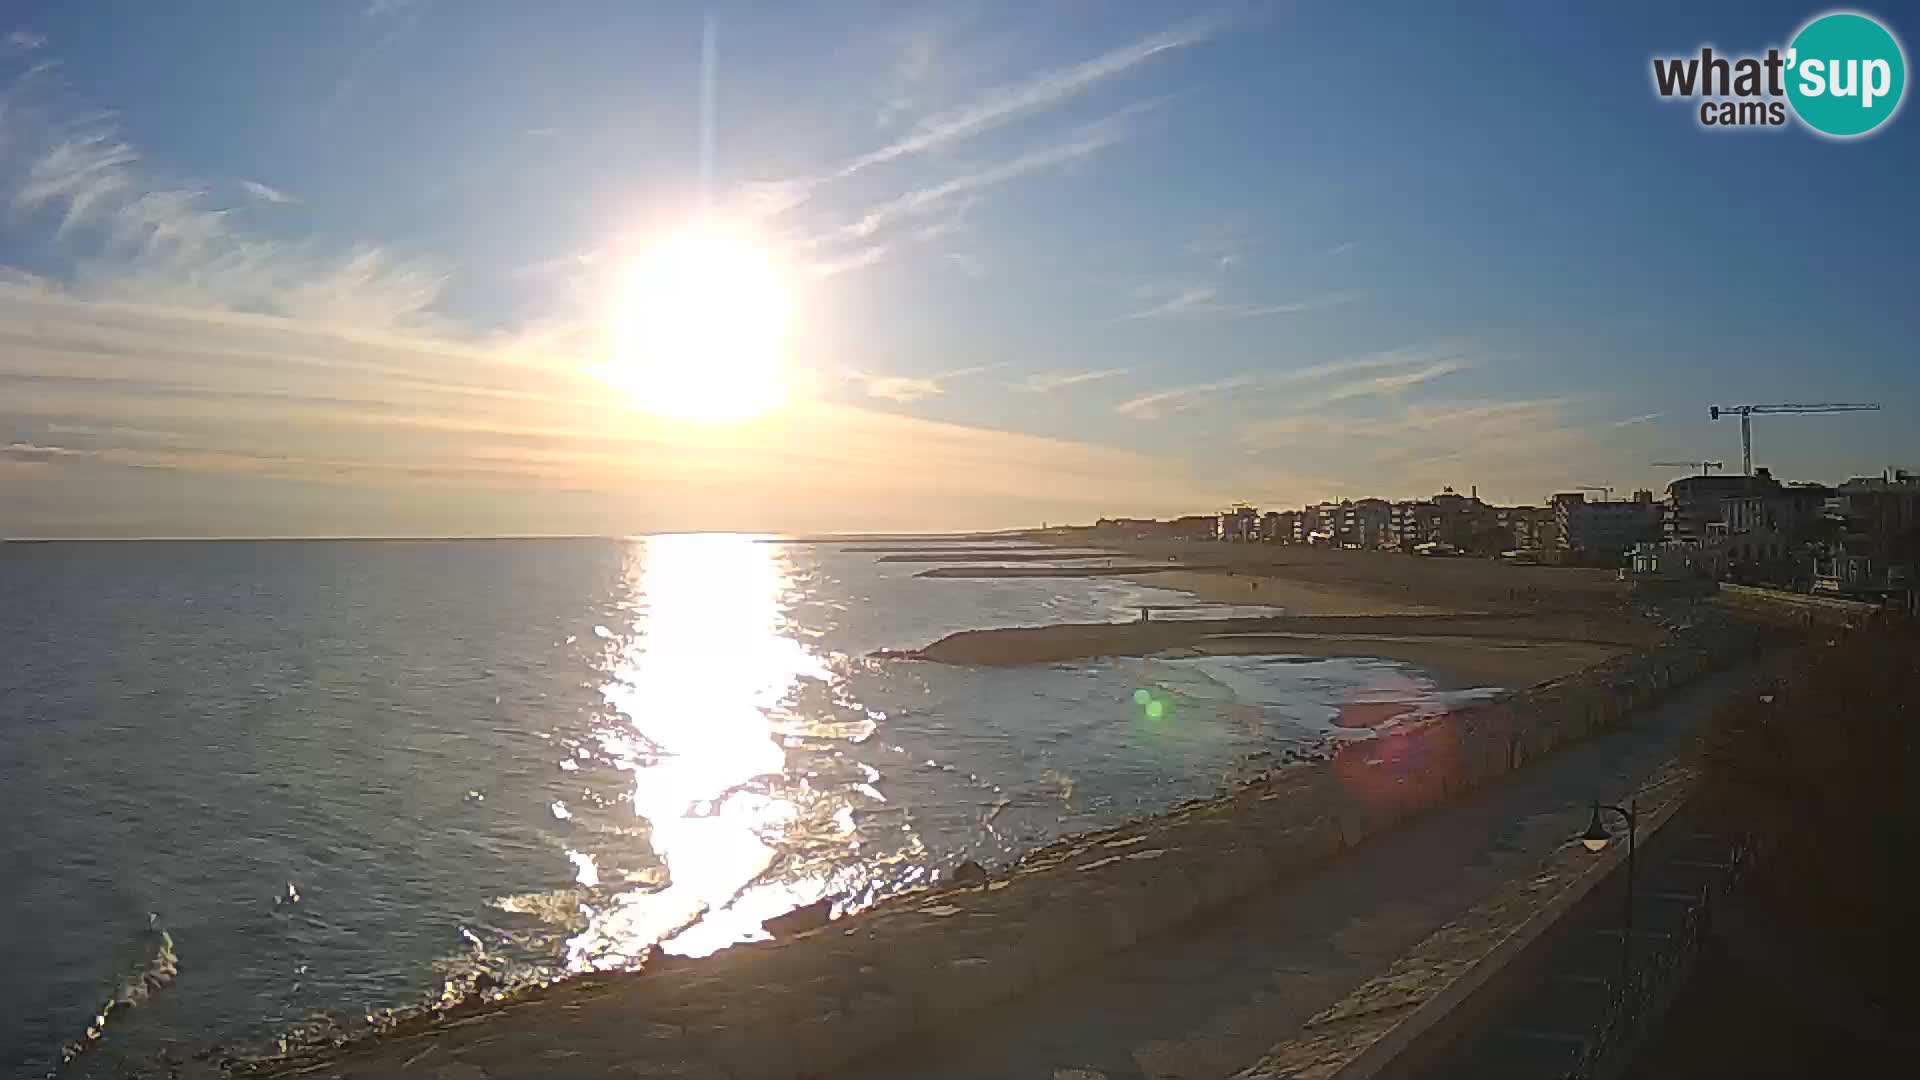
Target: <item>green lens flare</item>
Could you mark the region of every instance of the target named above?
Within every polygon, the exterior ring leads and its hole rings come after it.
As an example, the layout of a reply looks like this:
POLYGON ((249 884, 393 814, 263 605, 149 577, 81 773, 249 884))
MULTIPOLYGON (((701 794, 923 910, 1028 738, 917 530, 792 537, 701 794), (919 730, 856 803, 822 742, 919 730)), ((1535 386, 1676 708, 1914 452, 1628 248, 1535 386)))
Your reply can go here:
POLYGON ((1145 706, 1151 701, 1152 697, 1151 693, 1148 689, 1142 688, 1134 690, 1132 695, 1134 703, 1138 705, 1145 706))
POLYGON ((1149 700, 1145 705, 1146 716, 1151 719, 1159 719, 1164 716, 1166 707, 1164 702, 1160 700, 1149 700))

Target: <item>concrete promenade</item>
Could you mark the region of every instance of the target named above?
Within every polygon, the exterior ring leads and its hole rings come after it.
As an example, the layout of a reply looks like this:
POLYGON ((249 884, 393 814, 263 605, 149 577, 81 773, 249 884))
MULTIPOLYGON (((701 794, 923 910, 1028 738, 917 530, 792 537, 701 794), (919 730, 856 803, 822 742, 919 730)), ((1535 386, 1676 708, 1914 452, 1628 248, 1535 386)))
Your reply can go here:
POLYGON ((1709 889, 1717 919, 1727 911, 1735 839, 1694 799, 1641 843, 1637 860, 1631 951, 1622 944, 1626 875, 1617 868, 1546 930, 1524 957, 1517 958, 1450 1019, 1450 1038, 1434 1040, 1386 1065, 1373 1080, 1525 1080, 1568 1074, 1618 1075, 1689 975, 1694 952, 1668 967, 1659 954, 1685 948, 1689 915, 1709 889), (1625 962, 1643 971, 1665 972, 1658 991, 1638 1000, 1639 1022, 1623 1025, 1611 1040, 1600 1040, 1596 1028, 1611 1012, 1610 994, 1625 962))
MULTIPOLYGON (((1221 913, 1006 1002, 937 1040, 925 1040, 840 1073, 848 1078, 942 1080, 989 1076, 1015 1078, 1223 1078, 1256 1064, 1272 1046, 1297 1037, 1309 1020, 1389 970, 1408 950, 1516 884, 1549 888, 1569 884, 1542 866, 1566 854, 1594 798, 1618 800, 1644 783, 1658 784, 1664 764, 1687 748, 1710 709, 1751 669, 1743 667, 1706 678, 1619 728, 1571 746, 1478 792, 1377 837, 1313 873, 1258 894, 1221 913)), ((1469 936, 1455 951, 1485 950, 1489 943, 1469 936)), ((1445 968, 1447 957, 1428 956, 1434 970, 1445 968)), ((1258 1075, 1296 1075, 1263 1068, 1258 1075)))

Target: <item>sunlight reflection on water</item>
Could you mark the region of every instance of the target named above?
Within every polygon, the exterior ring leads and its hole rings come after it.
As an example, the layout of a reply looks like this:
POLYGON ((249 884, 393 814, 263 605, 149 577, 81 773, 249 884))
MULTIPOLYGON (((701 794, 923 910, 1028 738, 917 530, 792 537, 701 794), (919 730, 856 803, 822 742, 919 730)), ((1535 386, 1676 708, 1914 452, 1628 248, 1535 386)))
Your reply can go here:
POLYGON ((846 856, 858 842, 847 794, 821 791, 790 775, 776 719, 801 679, 832 680, 828 665, 788 632, 783 604, 789 584, 784 552, 746 535, 657 536, 632 547, 625 576, 632 626, 610 634, 602 695, 615 712, 599 741, 632 776, 632 811, 649 824, 652 853, 667 870, 664 887, 626 891, 587 909, 588 928, 568 943, 567 964, 573 970, 632 964, 656 942, 672 953, 702 957, 734 943, 764 938, 761 921, 819 899, 842 885, 842 856, 807 864, 789 856, 796 840, 846 856))
POLYGON ((1288 749, 1373 734, 1339 727, 1352 702, 1439 694, 1420 673, 1387 662, 1288 657, 1126 658, 981 670, 873 657, 967 629, 1176 616, 1182 596, 1114 579, 918 579, 920 567, 818 544, 760 544, 732 535, 606 541, 30 545, 0 561, 0 658, 0 733, 0 862, 25 866, 0 943, 18 978, 0 979, 0 1011, 21 1035, 0 1037, 0 1075, 44 1075, 126 977, 117 966, 158 921, 181 939, 183 979, 92 1048, 66 1076, 118 1078, 186 1045, 267 1048, 280 1036, 316 1046, 340 1032, 299 1018, 325 1013, 355 1030, 394 1009, 504 995, 568 972, 642 964, 653 945, 696 956, 763 935, 763 920, 825 897, 844 915, 973 860, 996 866, 1067 833, 1104 827, 1200 794, 1288 749), (299 903, 274 903, 297 881, 299 903))

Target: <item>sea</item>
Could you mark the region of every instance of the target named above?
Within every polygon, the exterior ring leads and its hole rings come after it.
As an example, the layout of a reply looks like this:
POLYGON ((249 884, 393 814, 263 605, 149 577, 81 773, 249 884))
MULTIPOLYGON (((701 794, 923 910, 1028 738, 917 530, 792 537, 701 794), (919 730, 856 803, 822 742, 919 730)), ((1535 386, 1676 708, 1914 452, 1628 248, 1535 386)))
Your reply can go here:
POLYGON ((1188 596, 1113 578, 918 578, 931 563, 885 561, 872 545, 694 534, 571 540, 50 542, 0 544, 0 1077, 153 1075, 361 1030, 401 1011, 644 962, 653 949, 695 958, 763 936, 765 919, 826 898, 840 915, 937 879, 968 859, 993 867, 1058 837, 1147 814, 1288 757, 1311 757, 1336 739, 1367 736, 1340 720, 1357 702, 1420 713, 1494 688, 1446 686, 1421 670, 1385 660, 1252 657, 1111 659, 1002 668, 954 667, 872 654, 924 645, 956 630, 1063 622, 1254 613, 1197 607, 1188 596))

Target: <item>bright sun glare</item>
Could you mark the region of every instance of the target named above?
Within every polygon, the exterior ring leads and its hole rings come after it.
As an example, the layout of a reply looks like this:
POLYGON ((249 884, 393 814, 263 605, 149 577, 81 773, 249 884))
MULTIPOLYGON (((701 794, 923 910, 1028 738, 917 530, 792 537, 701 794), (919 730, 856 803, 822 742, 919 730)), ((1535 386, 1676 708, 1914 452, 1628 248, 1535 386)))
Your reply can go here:
POLYGON ((787 300, 780 274, 766 249, 738 230, 713 222, 700 222, 674 233, 632 265, 616 299, 614 357, 602 374, 646 410, 671 418, 713 422, 746 419, 766 411, 783 399, 787 300))

